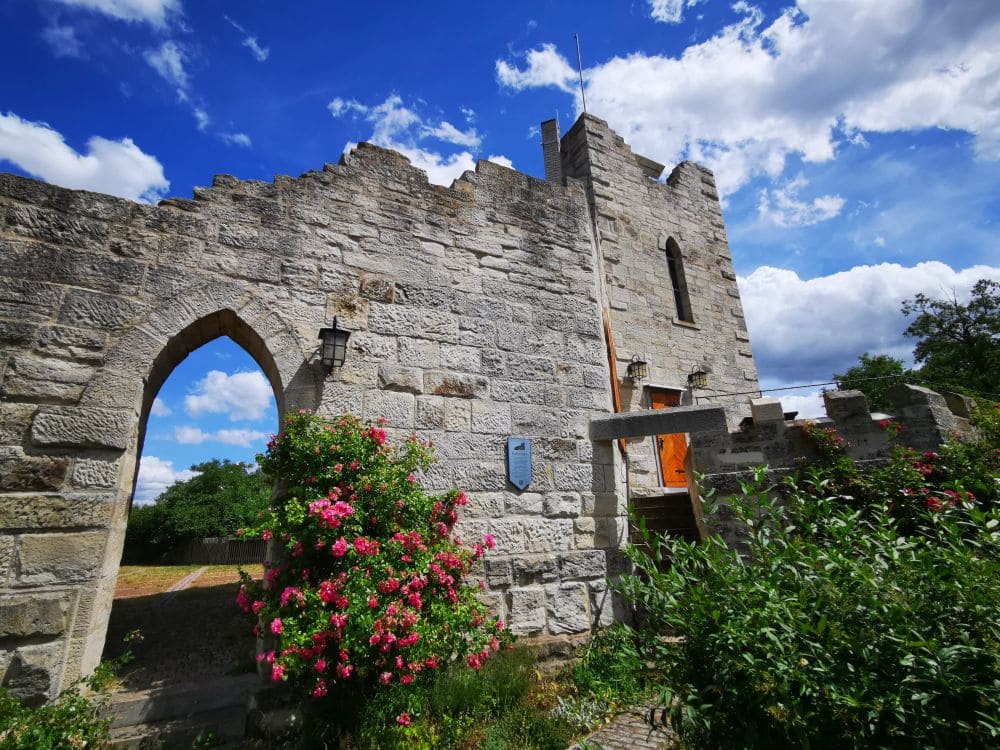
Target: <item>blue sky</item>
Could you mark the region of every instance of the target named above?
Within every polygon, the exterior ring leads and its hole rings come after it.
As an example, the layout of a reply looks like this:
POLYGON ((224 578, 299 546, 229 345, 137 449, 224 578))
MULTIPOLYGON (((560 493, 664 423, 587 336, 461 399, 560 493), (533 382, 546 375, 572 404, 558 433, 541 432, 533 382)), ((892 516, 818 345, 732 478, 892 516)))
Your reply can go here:
MULTIPOLYGON (((216 172, 264 180, 320 168, 360 140, 398 149, 444 185, 485 157, 538 176, 542 170, 537 124, 557 113, 566 128, 580 111, 573 33, 581 35, 588 110, 607 120, 637 151, 669 165, 688 157, 715 169, 763 388, 824 381, 867 351, 910 357, 899 302, 920 292, 963 297, 978 277, 1000 278, 1000 3, 992 0, 800 0, 796 3, 695 0, 372 3, 158 0, 8 0, 0 9, 0 167, 64 185, 153 201, 209 184, 216 172)), ((210 455, 248 460, 264 443, 249 436, 274 431, 273 410, 261 416, 186 407, 201 395, 253 397, 255 365, 232 344, 222 342, 193 354, 166 384, 160 398, 171 414, 151 419, 142 474, 153 488, 210 455)), ((815 413, 819 389, 804 389, 782 397, 788 407, 815 413)))

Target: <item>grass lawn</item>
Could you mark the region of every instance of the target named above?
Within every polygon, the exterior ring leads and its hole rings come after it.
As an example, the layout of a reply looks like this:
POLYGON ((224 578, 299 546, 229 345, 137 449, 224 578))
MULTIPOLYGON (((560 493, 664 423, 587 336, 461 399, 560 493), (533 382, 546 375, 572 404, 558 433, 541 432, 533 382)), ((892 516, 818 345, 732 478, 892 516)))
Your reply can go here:
MULTIPOLYGON (((239 565, 177 565, 175 566, 120 566, 115 593, 116 599, 150 596, 163 593, 186 576, 204 567, 208 568, 188 588, 209 588, 238 582, 239 565)), ((263 574, 263 568, 260 564, 243 566, 255 578, 260 578, 263 574)))

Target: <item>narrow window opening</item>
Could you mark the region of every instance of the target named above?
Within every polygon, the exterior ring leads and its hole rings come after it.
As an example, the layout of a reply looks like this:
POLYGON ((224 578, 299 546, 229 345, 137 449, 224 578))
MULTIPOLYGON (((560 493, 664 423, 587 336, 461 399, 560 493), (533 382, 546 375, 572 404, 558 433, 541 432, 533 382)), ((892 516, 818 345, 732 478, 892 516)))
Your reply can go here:
POLYGON ((675 241, 671 238, 667 242, 665 251, 678 320, 689 322, 694 322, 688 291, 685 279, 680 250, 675 241))

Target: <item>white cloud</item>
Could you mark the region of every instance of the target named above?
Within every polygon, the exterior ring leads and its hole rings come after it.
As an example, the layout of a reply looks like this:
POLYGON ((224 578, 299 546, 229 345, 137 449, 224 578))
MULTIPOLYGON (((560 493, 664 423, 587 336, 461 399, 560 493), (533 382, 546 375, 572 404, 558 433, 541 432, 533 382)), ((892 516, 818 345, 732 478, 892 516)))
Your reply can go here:
POLYGON ((255 443, 260 443, 267 436, 264 432, 248 429, 220 429, 214 432, 206 432, 196 426, 186 425, 179 425, 175 427, 174 438, 180 444, 200 444, 206 442, 217 442, 225 444, 246 447, 250 447, 255 443))
POLYGON ((821 389, 806 392, 798 391, 791 393, 774 393, 770 392, 763 394, 764 396, 778 398, 785 413, 797 412, 796 419, 806 419, 826 417, 825 405, 821 389))
POLYGON ((693 7, 701 0, 648 0, 650 7, 650 14, 653 19, 659 22, 673 24, 680 23, 683 19, 683 12, 685 7, 693 7))
POLYGON ((157 49, 144 52, 144 59, 162 78, 175 87, 179 99, 185 102, 188 98, 189 80, 187 72, 184 66, 185 54, 181 48, 172 40, 167 40, 157 49))
POLYGON ((164 417, 172 415, 172 411, 169 407, 160 397, 156 397, 151 407, 151 415, 159 417, 164 417))
POLYGON ((475 149, 480 145, 480 138, 474 127, 466 131, 461 131, 447 121, 442 121, 439 125, 432 127, 426 127, 424 131, 426 136, 434 138, 465 147, 475 149))
POLYGON ((160 162, 153 156, 145 153, 128 137, 115 142, 99 136, 92 136, 87 143, 87 153, 82 155, 66 144, 62 135, 44 123, 27 121, 12 113, 0 116, 0 161, 9 161, 29 174, 51 183, 74 189, 86 189, 136 200, 151 201, 158 200, 169 187, 160 162))
POLYGON ((219 370, 210 370, 204 378, 196 383, 193 391, 185 397, 185 410, 190 417, 197 417, 207 413, 227 414, 231 421, 261 419, 273 402, 273 393, 270 384, 260 371, 240 372, 229 375, 219 370))
POLYGON ((221 429, 214 433, 214 439, 225 444, 249 447, 264 440, 267 436, 264 432, 246 429, 221 429))
POLYGON ((235 133, 223 133, 219 135, 227 145, 235 145, 247 148, 251 147, 252 143, 250 137, 244 133, 240 132, 235 133))
POLYGON ((792 270, 763 266, 738 281, 754 352, 765 386, 828 381, 832 375, 853 366, 862 353, 885 354, 910 361, 915 341, 902 335, 907 323, 900 311, 901 302, 920 293, 938 297, 950 296, 967 297, 972 285, 980 278, 1000 279, 1000 266, 975 266, 957 271, 942 262, 930 261, 907 267, 891 263, 857 266, 844 272, 803 280, 792 270))
POLYGON ((86 58, 82 43, 77 37, 74 27, 55 24, 43 29, 41 33, 42 38, 48 45, 55 56, 61 57, 86 58))
MULTIPOLYGON (((1000 160, 1000 3, 990 0, 943 3, 933 0, 801 0, 767 23, 758 9, 743 2, 732 7, 742 17, 709 39, 690 46, 677 58, 638 52, 608 60, 585 71, 589 111, 605 119, 636 151, 670 164, 687 157, 714 168, 721 193, 732 193, 755 175, 779 176, 790 154, 809 162, 832 160, 838 147, 868 132, 892 132, 936 128, 963 130, 975 135, 975 149, 979 157, 1000 160)), ((514 90, 547 85, 572 94, 580 110, 573 66, 550 43, 529 52, 521 67, 502 60, 495 63, 500 84, 514 90)))
POLYGON ((569 93, 576 91, 574 83, 577 74, 574 69, 556 49, 555 45, 550 43, 529 51, 526 55, 527 65, 523 71, 502 60, 496 62, 497 77, 501 84, 517 91, 533 87, 553 86, 569 93))
POLYGON ((185 444, 200 444, 210 439, 210 435, 197 427, 189 425, 179 425, 175 427, 174 438, 178 443, 185 444))
POLYGON ((137 479, 134 498, 137 504, 146 504, 152 501, 175 482, 189 480, 200 473, 189 470, 175 470, 172 461, 161 459, 155 456, 144 455, 141 459, 137 479))
POLYGON ((429 181, 436 184, 448 185, 465 171, 475 169, 474 155, 468 151, 446 154, 426 148, 421 142, 430 138, 473 149, 478 147, 481 140, 473 127, 463 132, 447 121, 429 122, 414 109, 405 105, 399 94, 391 94, 379 105, 369 106, 352 99, 333 98, 327 106, 332 116, 341 117, 349 114, 363 118, 372 125, 373 131, 368 140, 376 145, 398 151, 406 156, 414 166, 427 172, 429 181))
POLYGON ((263 62, 268 59, 270 52, 269 48, 263 47, 260 45, 257 37, 251 34, 240 24, 232 19, 227 14, 223 17, 238 31, 245 36, 241 44, 248 48, 255 59, 259 62, 263 62))
POLYGON ((116 19, 132 22, 146 22, 156 26, 164 26, 168 18, 181 12, 181 0, 55 0, 63 4, 87 9, 101 13, 116 19))
POLYGON ((501 155, 491 155, 487 157, 487 160, 501 165, 514 170, 514 166, 512 160, 505 156, 501 155))
POLYGON ((840 195, 827 195, 816 197, 810 202, 801 201, 798 196, 799 191, 809 183, 800 175, 779 188, 771 189, 762 189, 759 194, 758 212, 762 219, 781 227, 792 227, 807 226, 831 219, 839 215, 846 201, 840 195))
POLYGON ((259 62, 265 62, 269 56, 270 52, 269 48, 265 48, 260 46, 256 37, 252 36, 248 36, 242 41, 243 46, 248 47, 254 57, 259 62))
POLYGON ((198 130, 204 132, 211 122, 211 119, 205 110, 195 106, 193 113, 195 117, 198 130))

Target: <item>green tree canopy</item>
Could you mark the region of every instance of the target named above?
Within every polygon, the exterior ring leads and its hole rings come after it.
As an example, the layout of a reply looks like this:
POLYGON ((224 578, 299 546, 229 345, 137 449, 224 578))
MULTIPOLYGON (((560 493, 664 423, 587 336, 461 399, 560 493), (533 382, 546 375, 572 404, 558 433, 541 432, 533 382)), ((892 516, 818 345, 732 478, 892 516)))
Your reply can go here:
POLYGON ((905 331, 905 335, 919 339, 914 351, 915 360, 922 365, 918 375, 927 381, 927 385, 939 391, 942 386, 987 394, 1000 394, 1000 282, 982 278, 974 285, 969 303, 963 305, 956 299, 936 299, 920 294, 902 304, 903 314, 916 316, 905 331))
POLYGON ((188 480, 174 483, 156 499, 154 505, 136 506, 131 511, 125 544, 160 544, 173 545, 191 539, 234 535, 237 529, 255 523, 258 512, 267 509, 271 496, 271 490, 259 473, 249 473, 252 465, 214 459, 191 467, 198 475, 188 480))
POLYGON ((835 374, 833 378, 840 390, 858 390, 865 394, 871 411, 889 411, 892 407, 888 397, 888 391, 894 384, 903 380, 907 372, 901 360, 883 354, 873 355, 865 353, 860 356, 858 365, 850 368, 843 374, 835 374))

